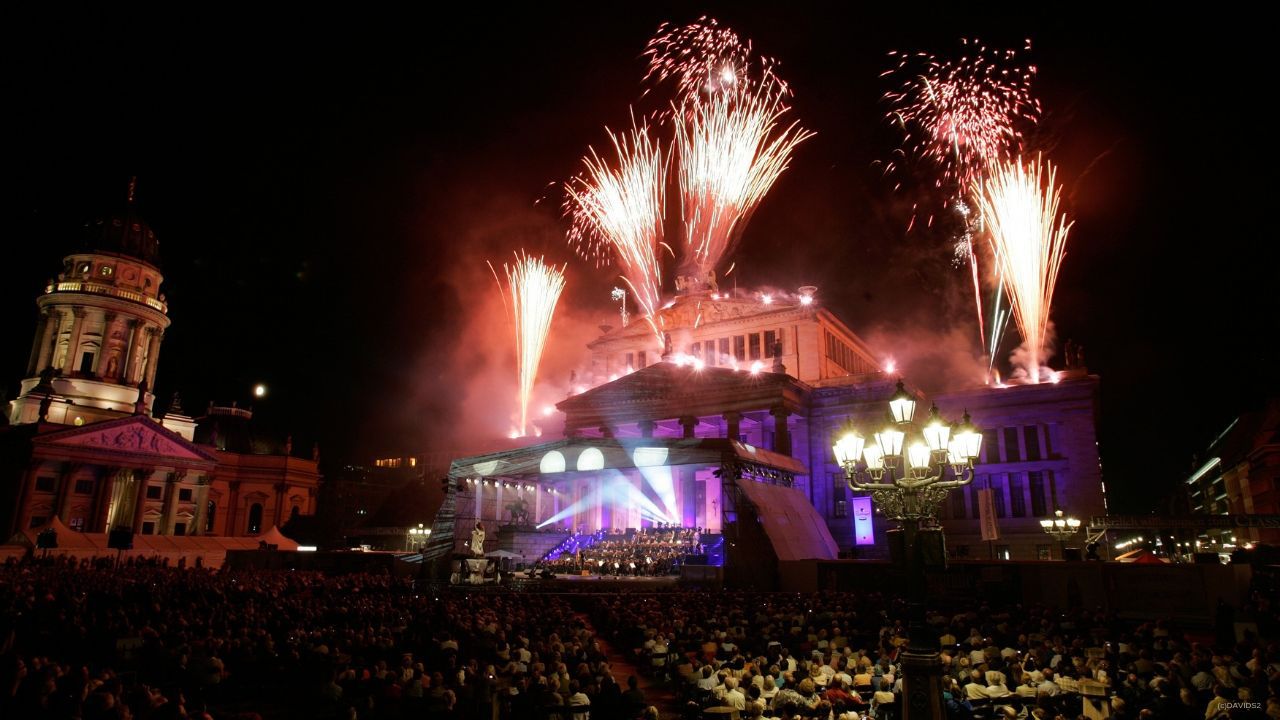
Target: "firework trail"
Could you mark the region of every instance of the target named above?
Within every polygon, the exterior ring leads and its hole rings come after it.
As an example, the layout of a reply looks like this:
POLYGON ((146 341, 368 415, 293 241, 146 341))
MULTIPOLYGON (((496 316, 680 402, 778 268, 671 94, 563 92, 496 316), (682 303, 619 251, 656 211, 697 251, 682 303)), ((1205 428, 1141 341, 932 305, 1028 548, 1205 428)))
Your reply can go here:
MULTIPOLYGON (((565 284, 564 265, 558 268, 548 264, 542 259, 529 256, 522 252, 516 254, 514 264, 503 264, 510 291, 509 297, 504 293, 504 303, 509 306, 515 331, 515 345, 518 367, 520 413, 519 436, 526 436, 530 402, 534 383, 557 303, 565 284)), ((500 281, 498 290, 503 291, 500 281)))
MULTIPOLYGON (((1019 64, 1016 50, 991 50, 976 40, 961 39, 963 51, 959 59, 943 59, 929 53, 890 53, 898 65, 882 74, 900 82, 897 88, 884 95, 890 107, 887 119, 903 133, 903 145, 909 155, 928 161, 938 169, 934 185, 945 193, 944 205, 953 204, 965 219, 965 230, 956 243, 956 254, 968 261, 973 280, 980 339, 984 344, 999 345, 999 292, 993 301, 996 306, 989 333, 983 315, 979 264, 962 196, 974 183, 981 182, 991 167, 1019 153, 1022 134, 1017 126, 1036 123, 1041 107, 1030 91, 1036 68, 1019 64)), ((896 164, 889 163, 885 170, 892 173, 896 164)), ((1030 51, 1029 39, 1022 50, 1030 51)))
POLYGON ((679 180, 685 246, 680 270, 684 277, 713 278, 717 266, 731 254, 753 212, 787 166, 796 146, 812 135, 795 121, 783 124, 790 89, 774 70, 776 63, 768 58, 753 56, 750 45, 729 29, 719 27, 715 20, 706 18, 685 27, 662 26, 646 48, 650 68, 646 80, 655 85, 672 81, 677 91, 672 107, 679 164, 679 180))
POLYGON ((1045 343, 1053 292, 1065 250, 1066 240, 1071 224, 1058 215, 1060 188, 1055 185, 1055 168, 1038 158, 1026 164, 1017 159, 996 165, 985 180, 974 185, 977 206, 987 230, 997 266, 1007 287, 1014 318, 1020 330, 1028 353, 1027 372, 1031 382, 1039 382, 1039 359, 1045 343))
POLYGON ((585 170, 566 184, 565 214, 573 221, 568 236, 569 243, 584 257, 597 260, 597 266, 614 259, 642 312, 660 341, 662 336, 654 324, 653 315, 660 305, 662 282, 659 252, 663 245, 665 208, 666 162, 663 151, 646 126, 635 127, 629 133, 621 136, 608 132, 618 159, 616 167, 603 160, 593 149, 583 160, 585 170))

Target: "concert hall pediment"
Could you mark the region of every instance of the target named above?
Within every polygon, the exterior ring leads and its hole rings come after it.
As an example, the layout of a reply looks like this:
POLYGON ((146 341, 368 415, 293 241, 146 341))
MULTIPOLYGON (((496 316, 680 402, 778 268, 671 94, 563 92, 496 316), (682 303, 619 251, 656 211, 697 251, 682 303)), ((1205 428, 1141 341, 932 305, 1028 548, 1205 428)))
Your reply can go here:
POLYGON ((146 416, 137 415, 59 431, 39 436, 33 441, 38 449, 67 451, 82 450, 86 452, 183 461, 198 465, 217 462, 216 456, 211 452, 191 443, 146 416))

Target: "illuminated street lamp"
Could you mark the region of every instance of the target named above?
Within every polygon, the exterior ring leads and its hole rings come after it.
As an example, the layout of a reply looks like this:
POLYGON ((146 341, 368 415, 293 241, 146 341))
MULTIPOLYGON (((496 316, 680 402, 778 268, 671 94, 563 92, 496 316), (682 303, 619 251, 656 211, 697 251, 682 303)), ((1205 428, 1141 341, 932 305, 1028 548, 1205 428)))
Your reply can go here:
POLYGON ((418 523, 417 527, 408 529, 408 536, 406 540, 407 544, 409 550, 414 550, 422 544, 426 542, 431 533, 431 529, 425 528, 423 523, 418 523))
POLYGON ((1050 536, 1056 538, 1059 542, 1063 559, 1066 560, 1066 541, 1080 530, 1082 522, 1074 517, 1064 516, 1063 510, 1055 510, 1055 517, 1040 520, 1041 528, 1050 536))
POLYGON ((870 493, 876 506, 888 517, 901 523, 910 615, 910 644, 902 655, 907 702, 902 720, 919 720, 943 717, 941 680, 942 670, 937 639, 924 622, 925 580, 918 542, 920 520, 935 517, 936 509, 952 489, 972 483, 975 463, 981 449, 982 435, 973 425, 967 412, 958 426, 944 422, 936 406, 932 406, 924 426, 919 428, 914 421, 917 402, 900 381, 889 403, 889 423, 874 433, 872 444, 850 423, 840 434, 832 448, 850 489, 870 493))

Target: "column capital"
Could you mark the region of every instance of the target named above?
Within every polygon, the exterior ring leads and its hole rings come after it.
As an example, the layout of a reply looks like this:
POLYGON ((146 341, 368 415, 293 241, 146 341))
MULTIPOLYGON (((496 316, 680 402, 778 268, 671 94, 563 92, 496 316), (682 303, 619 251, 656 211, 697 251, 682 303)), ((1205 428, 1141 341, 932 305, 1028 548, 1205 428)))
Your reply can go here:
POLYGON ((691 438, 696 437, 696 427, 699 421, 698 417, 692 416, 681 416, 678 421, 683 430, 683 438, 691 438))
POLYGON ((77 305, 71 307, 71 312, 73 316, 77 319, 82 319, 87 316, 87 311, 85 307, 77 305))

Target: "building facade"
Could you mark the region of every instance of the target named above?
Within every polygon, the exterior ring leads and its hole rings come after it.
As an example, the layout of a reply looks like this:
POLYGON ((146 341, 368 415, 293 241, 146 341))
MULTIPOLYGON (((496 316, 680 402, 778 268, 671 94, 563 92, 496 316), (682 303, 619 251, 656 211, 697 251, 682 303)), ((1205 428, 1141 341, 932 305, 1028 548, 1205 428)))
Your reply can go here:
MULTIPOLYGON (((605 333, 589 345, 593 378, 606 381, 592 388, 575 388, 576 394, 556 406, 564 415, 564 435, 573 438, 728 438, 795 458, 808 470, 791 481, 825 519, 840 549, 860 558, 888 555, 882 532, 890 525, 859 493, 850 491, 831 451, 832 444, 847 421, 871 432, 881 424, 896 382, 867 344, 814 298, 814 288, 802 288, 795 296, 685 292, 658 312, 652 325, 640 321, 605 333)), ((935 402, 945 417, 957 419, 967 411, 984 435, 984 449, 972 485, 953 491, 938 513, 953 557, 1031 560, 1062 557, 1058 542, 1045 534, 1039 522, 1060 510, 1081 518, 1105 514, 1105 494, 1097 445, 1098 379, 1083 368, 1068 368, 1050 384, 978 386, 928 397, 912 388, 923 409, 935 402), (983 541, 978 519, 978 491, 990 488, 997 537, 983 541)), ((677 470, 673 483, 682 524, 707 527, 717 522, 699 501, 715 494, 705 489, 716 482, 712 471, 677 470)), ((1083 533, 1069 544, 1083 546, 1083 533)))
POLYGON ((11 534, 47 526, 55 519, 75 532, 104 533, 121 528, 136 534, 186 538, 194 536, 256 536, 294 516, 313 514, 320 480, 317 457, 295 457, 287 440, 283 447, 235 441, 246 436, 253 413, 244 409, 211 407, 200 419, 186 415, 176 397, 162 417, 153 414, 154 387, 163 336, 169 325, 156 234, 134 209, 131 190, 129 207, 89 223, 83 247, 67 255, 59 272, 36 301, 39 314, 26 375, 6 412, 7 424, 0 429, 0 521, 11 534))

